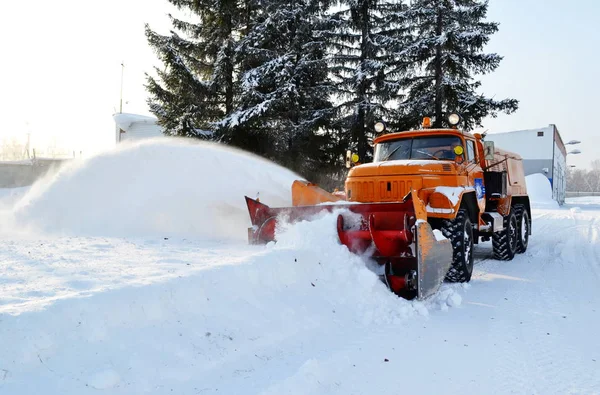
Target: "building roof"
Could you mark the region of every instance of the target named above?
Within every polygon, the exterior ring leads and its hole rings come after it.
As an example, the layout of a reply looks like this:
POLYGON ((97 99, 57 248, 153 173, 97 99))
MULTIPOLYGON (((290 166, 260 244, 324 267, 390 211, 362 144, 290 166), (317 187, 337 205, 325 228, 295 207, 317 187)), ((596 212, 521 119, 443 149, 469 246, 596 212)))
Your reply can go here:
POLYGON ((135 124, 157 124, 158 120, 157 118, 153 117, 135 114, 127 113, 118 113, 113 115, 113 118, 117 126, 124 131, 128 131, 135 124))
POLYGON ((565 156, 566 154, 566 148, 563 140, 558 129, 555 124, 550 124, 545 127, 529 129, 513 131, 494 133, 489 133, 490 139, 497 135, 502 135, 522 133, 529 133, 541 131, 545 131, 550 130, 554 135, 553 139, 556 143, 565 156))
POLYGON ((552 124, 549 125, 545 127, 518 130, 514 131, 494 132, 489 133, 489 137, 490 136, 501 134, 500 135, 506 134, 519 133, 534 132, 552 129, 556 126, 552 124))

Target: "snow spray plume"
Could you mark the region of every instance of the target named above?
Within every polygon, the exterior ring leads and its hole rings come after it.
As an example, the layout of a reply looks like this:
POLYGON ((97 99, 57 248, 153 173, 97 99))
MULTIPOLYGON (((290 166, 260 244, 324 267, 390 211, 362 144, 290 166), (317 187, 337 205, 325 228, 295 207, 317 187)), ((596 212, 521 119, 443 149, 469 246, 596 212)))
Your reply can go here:
POLYGON ((291 183, 301 177, 286 169, 254 155, 218 144, 173 138, 158 138, 134 144, 128 144, 63 168, 51 178, 34 186, 15 208, 15 216, 20 225, 30 225, 45 232, 77 235, 125 237, 130 236, 183 237, 226 240, 246 240, 250 224, 244 199, 245 195, 253 197, 260 193, 261 199, 274 206, 291 204, 291 183))

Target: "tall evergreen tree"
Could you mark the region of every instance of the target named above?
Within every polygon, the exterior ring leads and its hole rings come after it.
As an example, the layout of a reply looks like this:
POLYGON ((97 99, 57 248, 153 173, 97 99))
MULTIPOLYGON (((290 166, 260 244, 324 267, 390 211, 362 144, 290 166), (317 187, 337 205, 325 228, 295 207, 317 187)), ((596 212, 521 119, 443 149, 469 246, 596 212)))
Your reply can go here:
POLYGON ((179 9, 190 13, 197 18, 196 23, 183 20, 170 16, 173 25, 176 30, 168 36, 159 35, 146 26, 146 35, 149 43, 157 53, 164 64, 164 69, 155 68, 158 79, 147 75, 147 88, 150 94, 149 103, 151 111, 156 115, 168 134, 195 137, 207 136, 206 130, 212 130, 212 125, 234 109, 234 67, 233 58, 237 28, 243 21, 237 0, 168 0, 179 9), (175 31, 182 33, 185 37, 175 31))
POLYGON ((407 15, 413 29, 413 39, 411 45, 407 47, 405 52, 413 64, 412 73, 401 82, 407 87, 407 97, 401 107, 405 115, 399 121, 406 128, 417 127, 424 115, 434 116, 433 127, 444 127, 446 122, 445 115, 450 112, 459 112, 463 120, 463 128, 469 130, 481 124, 482 119, 488 116, 496 116, 498 112, 510 113, 518 109, 518 101, 513 99, 494 100, 476 92, 481 82, 473 80, 475 75, 492 72, 498 67, 502 57, 497 54, 482 54, 483 47, 488 43, 490 36, 498 30, 498 23, 485 22, 489 0, 413 0, 407 15))
POLYGON ((316 175, 327 160, 326 149, 329 137, 327 131, 332 114, 332 105, 329 99, 331 88, 328 78, 328 68, 325 56, 326 48, 321 32, 320 17, 320 3, 315 0, 263 0, 261 8, 263 12, 240 43, 238 57, 243 71, 240 77, 239 106, 219 124, 228 140, 238 145, 241 138, 262 143, 256 148, 262 154, 308 177, 316 175))
POLYGON ((394 119, 398 117, 394 102, 400 98, 399 93, 401 89, 400 80, 406 71, 408 65, 403 50, 408 41, 405 12, 406 8, 402 0, 351 0, 341 4, 341 10, 335 13, 329 35, 330 49, 333 54, 332 67, 333 79, 337 87, 336 96, 340 101, 338 108, 340 114, 339 123, 340 128, 348 132, 342 138, 348 148, 352 146, 365 161, 371 155, 369 141, 374 134, 373 126, 377 121, 394 119))

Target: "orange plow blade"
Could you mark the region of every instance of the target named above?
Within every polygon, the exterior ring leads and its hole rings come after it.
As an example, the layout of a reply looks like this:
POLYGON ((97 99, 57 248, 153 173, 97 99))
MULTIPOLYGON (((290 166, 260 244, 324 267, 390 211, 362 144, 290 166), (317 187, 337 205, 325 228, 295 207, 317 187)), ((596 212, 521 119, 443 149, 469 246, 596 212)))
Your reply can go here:
POLYGON ((450 267, 452 258, 452 247, 447 239, 437 240, 430 226, 427 222, 425 208, 413 191, 403 201, 394 203, 348 204, 335 204, 272 208, 246 196, 246 200, 252 224, 248 231, 249 242, 253 244, 267 243, 276 240, 276 226, 278 221, 296 222, 302 220, 309 220, 312 216, 324 212, 340 211, 337 221, 337 232, 341 243, 354 253, 367 256, 379 263, 381 271, 380 277, 393 292, 408 299, 418 298, 424 299, 436 292, 450 267))

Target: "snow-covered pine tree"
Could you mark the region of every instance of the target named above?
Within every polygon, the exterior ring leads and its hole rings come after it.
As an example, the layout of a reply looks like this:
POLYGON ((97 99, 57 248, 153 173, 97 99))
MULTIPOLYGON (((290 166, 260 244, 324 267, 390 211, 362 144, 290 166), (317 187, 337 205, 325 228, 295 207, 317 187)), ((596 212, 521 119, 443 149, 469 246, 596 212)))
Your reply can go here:
POLYGON ((412 74, 402 82, 407 86, 407 97, 401 106, 404 114, 400 122, 406 128, 418 127, 423 116, 434 116, 433 127, 446 127, 446 113, 458 112, 463 120, 463 128, 470 130, 481 124, 482 119, 488 116, 496 116, 498 112, 513 113, 518 107, 518 101, 514 99, 495 100, 477 92, 481 82, 474 80, 474 76, 491 72, 498 67, 502 57, 497 54, 482 54, 483 47, 488 43, 490 36, 498 30, 498 23, 485 22, 488 6, 488 0, 412 0, 407 16, 413 28, 413 40, 405 53, 411 59, 413 66, 412 74))
POLYGON ((371 155, 370 139, 374 134, 374 124, 379 121, 391 121, 398 118, 397 103, 402 86, 400 82, 405 75, 408 65, 403 51, 409 40, 406 22, 406 6, 402 0, 343 0, 339 5, 342 9, 335 13, 329 24, 333 26, 328 33, 328 42, 333 56, 332 77, 336 87, 336 96, 338 100, 339 126, 342 131, 341 139, 347 147, 357 151, 362 160, 368 160, 371 155))
POLYGON ((235 38, 238 26, 244 19, 244 12, 238 8, 238 3, 233 0, 167 0, 181 10, 191 14, 198 19, 195 23, 170 16, 174 30, 167 36, 158 34, 146 26, 146 34, 148 41, 164 64, 165 68, 155 68, 158 78, 147 75, 147 89, 151 95, 148 101, 151 110, 158 118, 167 134, 183 136, 205 138, 212 135, 205 132, 213 129, 213 124, 232 111, 234 104, 234 68, 233 57, 236 43, 235 38))
POLYGON ((328 69, 325 43, 321 33, 319 0, 263 0, 261 4, 262 12, 246 35, 242 38, 237 56, 243 69, 240 78, 239 103, 236 109, 220 123, 220 129, 225 131, 226 140, 240 146, 253 144, 254 151, 302 174, 310 179, 321 171, 328 161, 326 149, 329 138, 327 131, 333 110, 330 100, 331 86, 328 80, 328 69))

